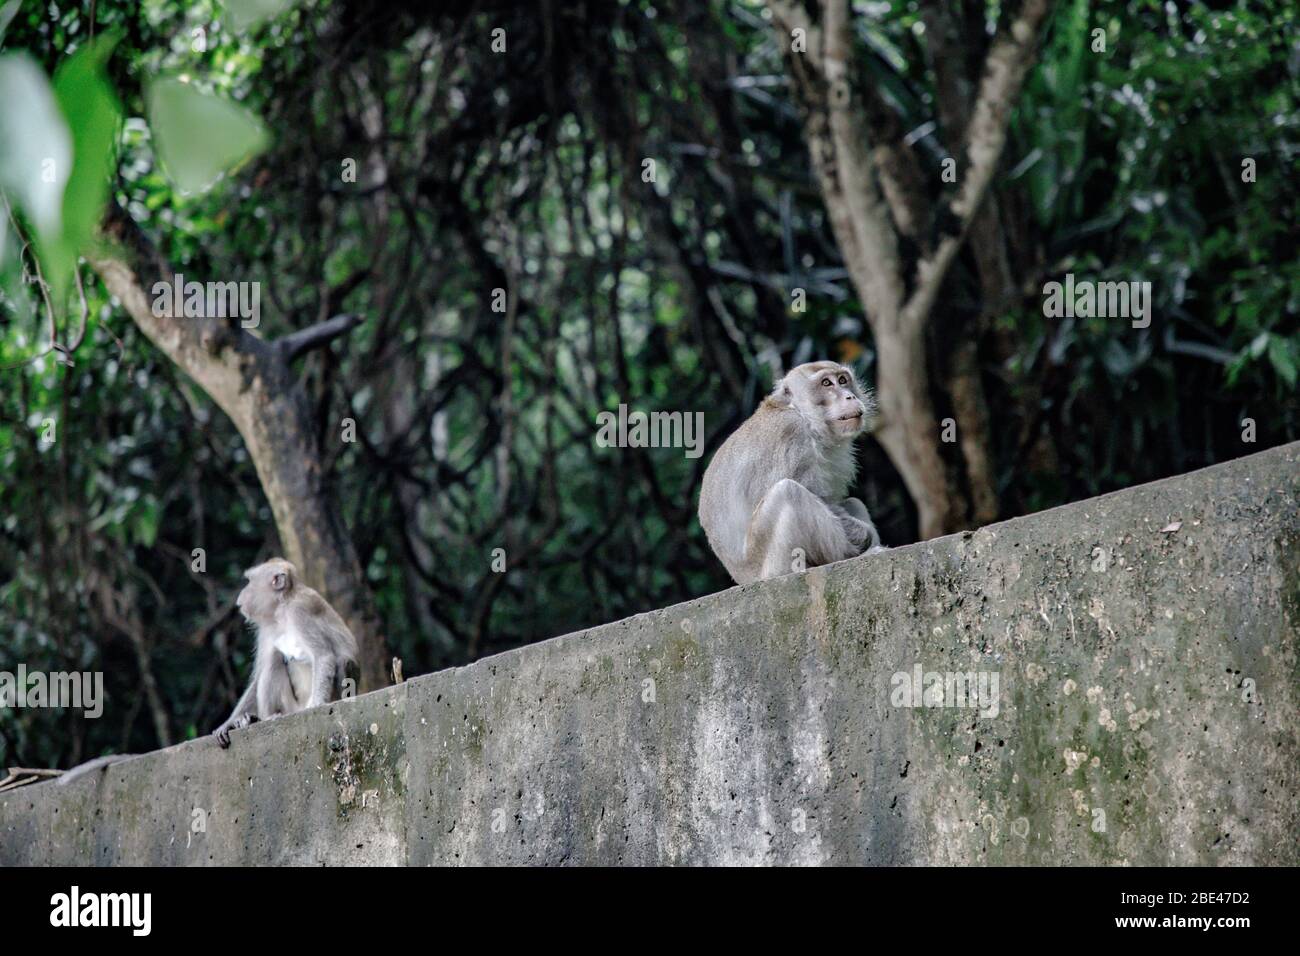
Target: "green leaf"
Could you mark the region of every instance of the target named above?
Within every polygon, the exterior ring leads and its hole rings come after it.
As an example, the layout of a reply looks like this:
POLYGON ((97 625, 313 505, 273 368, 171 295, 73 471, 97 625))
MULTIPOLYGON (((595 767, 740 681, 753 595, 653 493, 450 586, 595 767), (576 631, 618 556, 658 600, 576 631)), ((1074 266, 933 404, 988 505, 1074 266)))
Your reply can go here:
POLYGON ((1271 363, 1279 375, 1289 387, 1295 387, 1300 372, 1292 355, 1287 340, 1273 334, 1269 340, 1268 355, 1271 363))
POLYGON ((40 66, 25 52, 0 56, 0 145, 0 184, 21 206, 41 242, 50 244, 58 240, 62 226, 61 206, 64 188, 70 174, 73 153, 72 138, 48 80, 40 66))
POLYGON ((229 15, 230 26, 237 31, 246 30, 263 20, 275 17, 292 5, 293 0, 226 0, 225 5, 229 15))
POLYGON ((9 0, 11 1, 0 8, 0 44, 3 43, 4 36, 9 24, 17 13, 21 4, 21 0, 9 0))
POLYGON ((152 547, 156 540, 159 526, 160 510, 155 503, 147 503, 135 510, 133 536, 136 543, 147 548, 152 547))
POLYGON ((18 239, 13 233, 7 217, 2 217, 0 221, 0 290, 9 290, 9 284, 19 267, 18 255, 19 245, 18 239))
POLYGON ((59 299, 75 265, 76 258, 93 236, 101 220, 116 166, 116 149, 121 120, 121 108, 105 73, 105 65, 120 37, 116 32, 103 35, 80 49, 59 68, 54 78, 54 93, 72 133, 73 151, 71 174, 63 194, 61 238, 52 248, 42 244, 46 276, 59 299))
POLYGON ((192 193, 207 189, 225 172, 232 170, 265 148, 269 140, 266 130, 257 118, 237 104, 199 91, 187 83, 172 79, 162 79, 151 83, 147 95, 150 123, 159 157, 175 185, 183 192, 192 193))

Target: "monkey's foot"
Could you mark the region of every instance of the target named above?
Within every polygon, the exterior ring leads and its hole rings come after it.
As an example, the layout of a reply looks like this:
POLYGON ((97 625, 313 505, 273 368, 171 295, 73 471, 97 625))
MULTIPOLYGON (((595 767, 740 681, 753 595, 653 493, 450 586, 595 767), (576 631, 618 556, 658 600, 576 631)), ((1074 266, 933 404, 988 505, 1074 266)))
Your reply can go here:
POLYGON ((217 728, 213 733, 222 749, 228 749, 231 743, 230 730, 242 729, 260 720, 256 715, 246 714, 217 728))

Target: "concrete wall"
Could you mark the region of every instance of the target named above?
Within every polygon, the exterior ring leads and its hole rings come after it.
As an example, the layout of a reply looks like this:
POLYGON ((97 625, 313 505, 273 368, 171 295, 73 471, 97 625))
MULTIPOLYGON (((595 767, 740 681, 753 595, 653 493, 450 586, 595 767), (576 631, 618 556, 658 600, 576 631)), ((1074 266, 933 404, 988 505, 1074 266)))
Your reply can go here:
POLYGON ((404 685, 237 733, 228 752, 206 738, 128 761, 66 787, 44 784, 0 795, 0 864, 284 864, 288 863, 749 864, 1298 864, 1300 827, 1300 443, 1206 470, 982 529, 704 598, 409 681, 404 685), (998 682, 996 706, 896 707, 917 664, 923 673, 970 672, 998 682))

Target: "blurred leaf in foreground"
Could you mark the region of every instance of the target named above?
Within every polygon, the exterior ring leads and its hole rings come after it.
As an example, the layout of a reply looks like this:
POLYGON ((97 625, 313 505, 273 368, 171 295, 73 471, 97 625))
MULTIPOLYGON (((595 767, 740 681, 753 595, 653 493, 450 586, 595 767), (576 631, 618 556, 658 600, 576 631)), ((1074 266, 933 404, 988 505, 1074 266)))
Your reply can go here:
POLYGON ((246 109, 232 102, 201 92, 188 83, 173 79, 162 79, 152 83, 147 93, 149 120, 159 157, 177 188, 188 194, 208 189, 224 172, 231 170, 266 147, 269 138, 262 123, 246 109))
POLYGON ((59 297, 75 265, 76 257, 93 235, 102 217, 116 163, 116 148, 121 119, 121 109, 105 73, 105 65, 120 37, 115 33, 101 36, 80 49, 59 68, 54 79, 55 96, 72 132, 73 148, 72 169, 62 200, 62 229, 60 237, 53 245, 41 244, 47 279, 59 297))
POLYGON ((245 30, 264 20, 277 16, 293 4, 293 0, 226 0, 226 8, 229 14, 229 22, 232 29, 236 31, 245 30))
POLYGON ((61 207, 64 189, 71 171, 73 151, 72 138, 47 77, 36 61, 23 52, 0 56, 0 134, 0 186, 21 206, 42 244, 52 244, 58 240, 62 226, 61 207))

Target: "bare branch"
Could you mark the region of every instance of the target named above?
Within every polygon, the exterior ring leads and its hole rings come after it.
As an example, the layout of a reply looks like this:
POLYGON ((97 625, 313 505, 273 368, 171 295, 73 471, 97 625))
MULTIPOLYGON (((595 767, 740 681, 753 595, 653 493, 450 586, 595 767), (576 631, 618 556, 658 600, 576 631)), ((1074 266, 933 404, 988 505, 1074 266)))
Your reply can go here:
POLYGON ((351 331, 363 322, 362 317, 354 314, 342 314, 284 336, 274 342, 274 346, 283 362, 288 365, 307 352, 324 346, 334 339, 351 331))
POLYGON ((921 171, 922 167, 914 147, 908 143, 906 133, 898 116, 875 88, 863 85, 862 92, 865 119, 870 132, 871 158, 879 175, 883 193, 899 235, 918 241, 928 229, 932 210, 921 171))
POLYGON ((918 262, 916 288, 903 311, 904 324, 925 324, 945 278, 970 229, 971 224, 987 193, 1004 149, 1011 111, 1017 101, 1027 73, 1034 60, 1040 33, 1053 0, 1026 0, 1019 12, 995 40, 986 58, 983 76, 965 135, 965 174, 955 196, 940 215, 939 222, 955 220, 955 224, 937 244, 934 252, 918 262))
POLYGON ((862 287, 873 322, 890 318, 896 313, 903 294, 897 242, 877 180, 876 166, 868 149, 859 111, 852 102, 849 69, 852 52, 849 0, 823 0, 824 46, 823 58, 830 137, 832 142, 834 171, 838 178, 841 197, 847 206, 851 223, 863 261, 857 266, 864 279, 862 287))
POLYGON ((971 90, 966 75, 964 53, 956 24, 948 4, 939 0, 923 0, 921 7, 922 18, 926 27, 924 37, 930 55, 931 67, 935 75, 936 104, 942 131, 942 140, 949 149, 954 149, 964 138, 969 111, 971 90))
POLYGON ((251 425, 250 407, 245 394, 245 373, 269 376, 274 363, 272 347, 236 324, 210 316, 173 316, 167 308, 156 314, 149 292, 159 281, 170 282, 174 271, 127 212, 114 202, 108 210, 101 230, 107 242, 86 257, 108 291, 120 301, 123 308, 144 334, 208 393, 246 435, 251 425))
POLYGON ((805 9, 797 0, 769 0, 768 6, 772 14, 773 25, 777 32, 781 50, 785 52, 790 51, 794 30, 801 30, 806 41, 807 49, 806 55, 813 69, 820 72, 822 47, 820 28, 811 23, 805 9))
POLYGON ((790 73, 806 111, 805 134, 814 169, 841 254, 864 303, 870 323, 893 324, 903 296, 897 240, 877 177, 876 164, 868 147, 860 113, 852 101, 849 71, 852 43, 848 0, 822 0, 822 29, 812 26, 802 5, 775 0, 771 4, 774 28, 790 73), (794 30, 805 30, 807 52, 794 49, 794 30))

